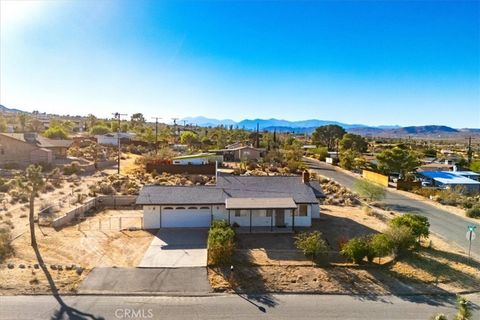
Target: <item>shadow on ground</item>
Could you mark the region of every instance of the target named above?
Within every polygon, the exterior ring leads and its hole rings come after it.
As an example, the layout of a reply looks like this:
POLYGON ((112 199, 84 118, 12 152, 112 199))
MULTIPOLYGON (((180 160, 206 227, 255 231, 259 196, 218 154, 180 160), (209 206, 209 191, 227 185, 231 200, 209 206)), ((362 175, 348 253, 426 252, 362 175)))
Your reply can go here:
POLYGON ((39 264, 47 279, 53 296, 57 301, 60 306, 59 310, 56 310, 50 319, 53 320, 67 319, 72 320, 104 320, 105 318, 91 314, 83 312, 68 305, 64 301, 60 295, 58 290, 52 277, 42 257, 37 244, 36 243, 33 247, 39 264))

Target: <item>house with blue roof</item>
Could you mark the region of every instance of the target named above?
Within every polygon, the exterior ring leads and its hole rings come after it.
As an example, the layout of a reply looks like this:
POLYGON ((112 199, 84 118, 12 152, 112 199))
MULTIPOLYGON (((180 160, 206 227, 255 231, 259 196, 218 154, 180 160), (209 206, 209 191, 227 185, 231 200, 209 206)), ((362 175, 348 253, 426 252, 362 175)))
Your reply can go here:
POLYGON ((474 172, 468 171, 419 171, 418 174, 420 175, 424 185, 433 187, 441 189, 458 189, 466 193, 476 193, 480 192, 480 174, 474 172))

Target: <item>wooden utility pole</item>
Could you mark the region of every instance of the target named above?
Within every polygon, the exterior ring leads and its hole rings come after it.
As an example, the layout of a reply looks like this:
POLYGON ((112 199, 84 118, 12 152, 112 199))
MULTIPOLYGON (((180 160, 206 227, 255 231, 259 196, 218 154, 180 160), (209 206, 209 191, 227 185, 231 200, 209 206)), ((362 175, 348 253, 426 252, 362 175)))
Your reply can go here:
POLYGON ((157 155, 158 153, 158 120, 163 118, 159 117, 152 117, 152 119, 155 119, 155 149, 157 155))
POLYGON ((127 114, 122 114, 118 112, 117 112, 113 114, 116 119, 118 120, 117 137, 118 150, 117 169, 117 173, 120 174, 120 167, 121 149, 120 128, 121 124, 121 116, 127 116, 127 114))

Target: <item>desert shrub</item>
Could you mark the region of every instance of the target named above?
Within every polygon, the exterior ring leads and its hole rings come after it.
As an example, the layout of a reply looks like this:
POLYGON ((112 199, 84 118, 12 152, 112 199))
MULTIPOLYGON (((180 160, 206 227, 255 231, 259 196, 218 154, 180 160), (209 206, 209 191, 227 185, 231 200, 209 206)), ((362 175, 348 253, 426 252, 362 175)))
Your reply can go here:
POLYGON ((99 185, 98 192, 99 193, 106 195, 111 195, 116 193, 116 191, 112 185, 106 183, 102 183, 99 185))
POLYGON ((52 127, 48 129, 42 134, 47 138, 52 139, 66 140, 68 138, 68 134, 63 128, 57 127, 52 127))
POLYGON ((392 252, 393 248, 392 249, 392 244, 388 237, 384 234, 376 234, 371 238, 370 243, 370 248, 373 253, 374 256, 379 258, 379 259, 388 255, 392 252))
POLYGON ((317 263, 321 263, 324 262, 328 254, 328 246, 325 241, 322 237, 322 234, 318 231, 309 232, 303 232, 295 236, 295 244, 298 249, 302 250, 306 257, 310 258, 317 263))
POLYGON ((104 125, 94 125, 90 130, 90 134, 95 135, 101 135, 106 134, 110 132, 111 132, 110 128, 104 125))
POLYGON ((383 199, 385 197, 386 193, 385 187, 379 185, 362 179, 359 179, 355 184, 355 191, 363 197, 367 198, 370 201, 379 201, 383 199))
POLYGON ((390 221, 390 225, 395 226, 406 226, 410 228, 412 233, 416 238, 420 239, 421 237, 428 238, 429 234, 429 230, 430 224, 427 217, 422 216, 413 214, 404 214, 394 218, 390 221))
POLYGON ((357 238, 353 238, 346 243, 342 248, 341 252, 343 256, 349 260, 359 264, 363 261, 363 258, 370 254, 369 242, 367 238, 358 237, 357 238))
POLYGON ((11 233, 9 228, 0 228, 0 262, 3 262, 6 257, 10 256, 13 252, 13 248, 11 244, 11 233))
POLYGON ((390 243, 392 247, 392 251, 396 258, 407 253, 413 248, 416 242, 415 236, 413 235, 411 230, 409 227, 402 225, 398 226, 392 225, 385 231, 385 235, 390 243))
POLYGON ((69 165, 63 167, 63 172, 65 175, 69 175, 78 174, 80 171, 80 165, 78 162, 74 161, 69 165))
POLYGON ((235 233, 233 229, 226 223, 215 221, 212 225, 209 231, 208 238, 208 253, 209 263, 215 265, 225 265, 231 263, 233 255, 234 249, 234 241, 235 233))
POLYGON ((480 218, 480 206, 476 206, 466 211, 466 216, 472 218, 480 218))

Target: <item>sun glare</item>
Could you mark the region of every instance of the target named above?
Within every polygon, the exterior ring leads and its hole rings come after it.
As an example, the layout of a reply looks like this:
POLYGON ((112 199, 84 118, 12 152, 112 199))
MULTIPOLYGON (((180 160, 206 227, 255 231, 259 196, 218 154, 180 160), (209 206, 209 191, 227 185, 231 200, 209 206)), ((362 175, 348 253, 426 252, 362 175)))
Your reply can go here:
POLYGON ((0 20, 2 24, 9 25, 23 23, 32 19, 34 15, 38 14, 41 10, 47 3, 43 1, 29 0, 0 0, 0 20))

